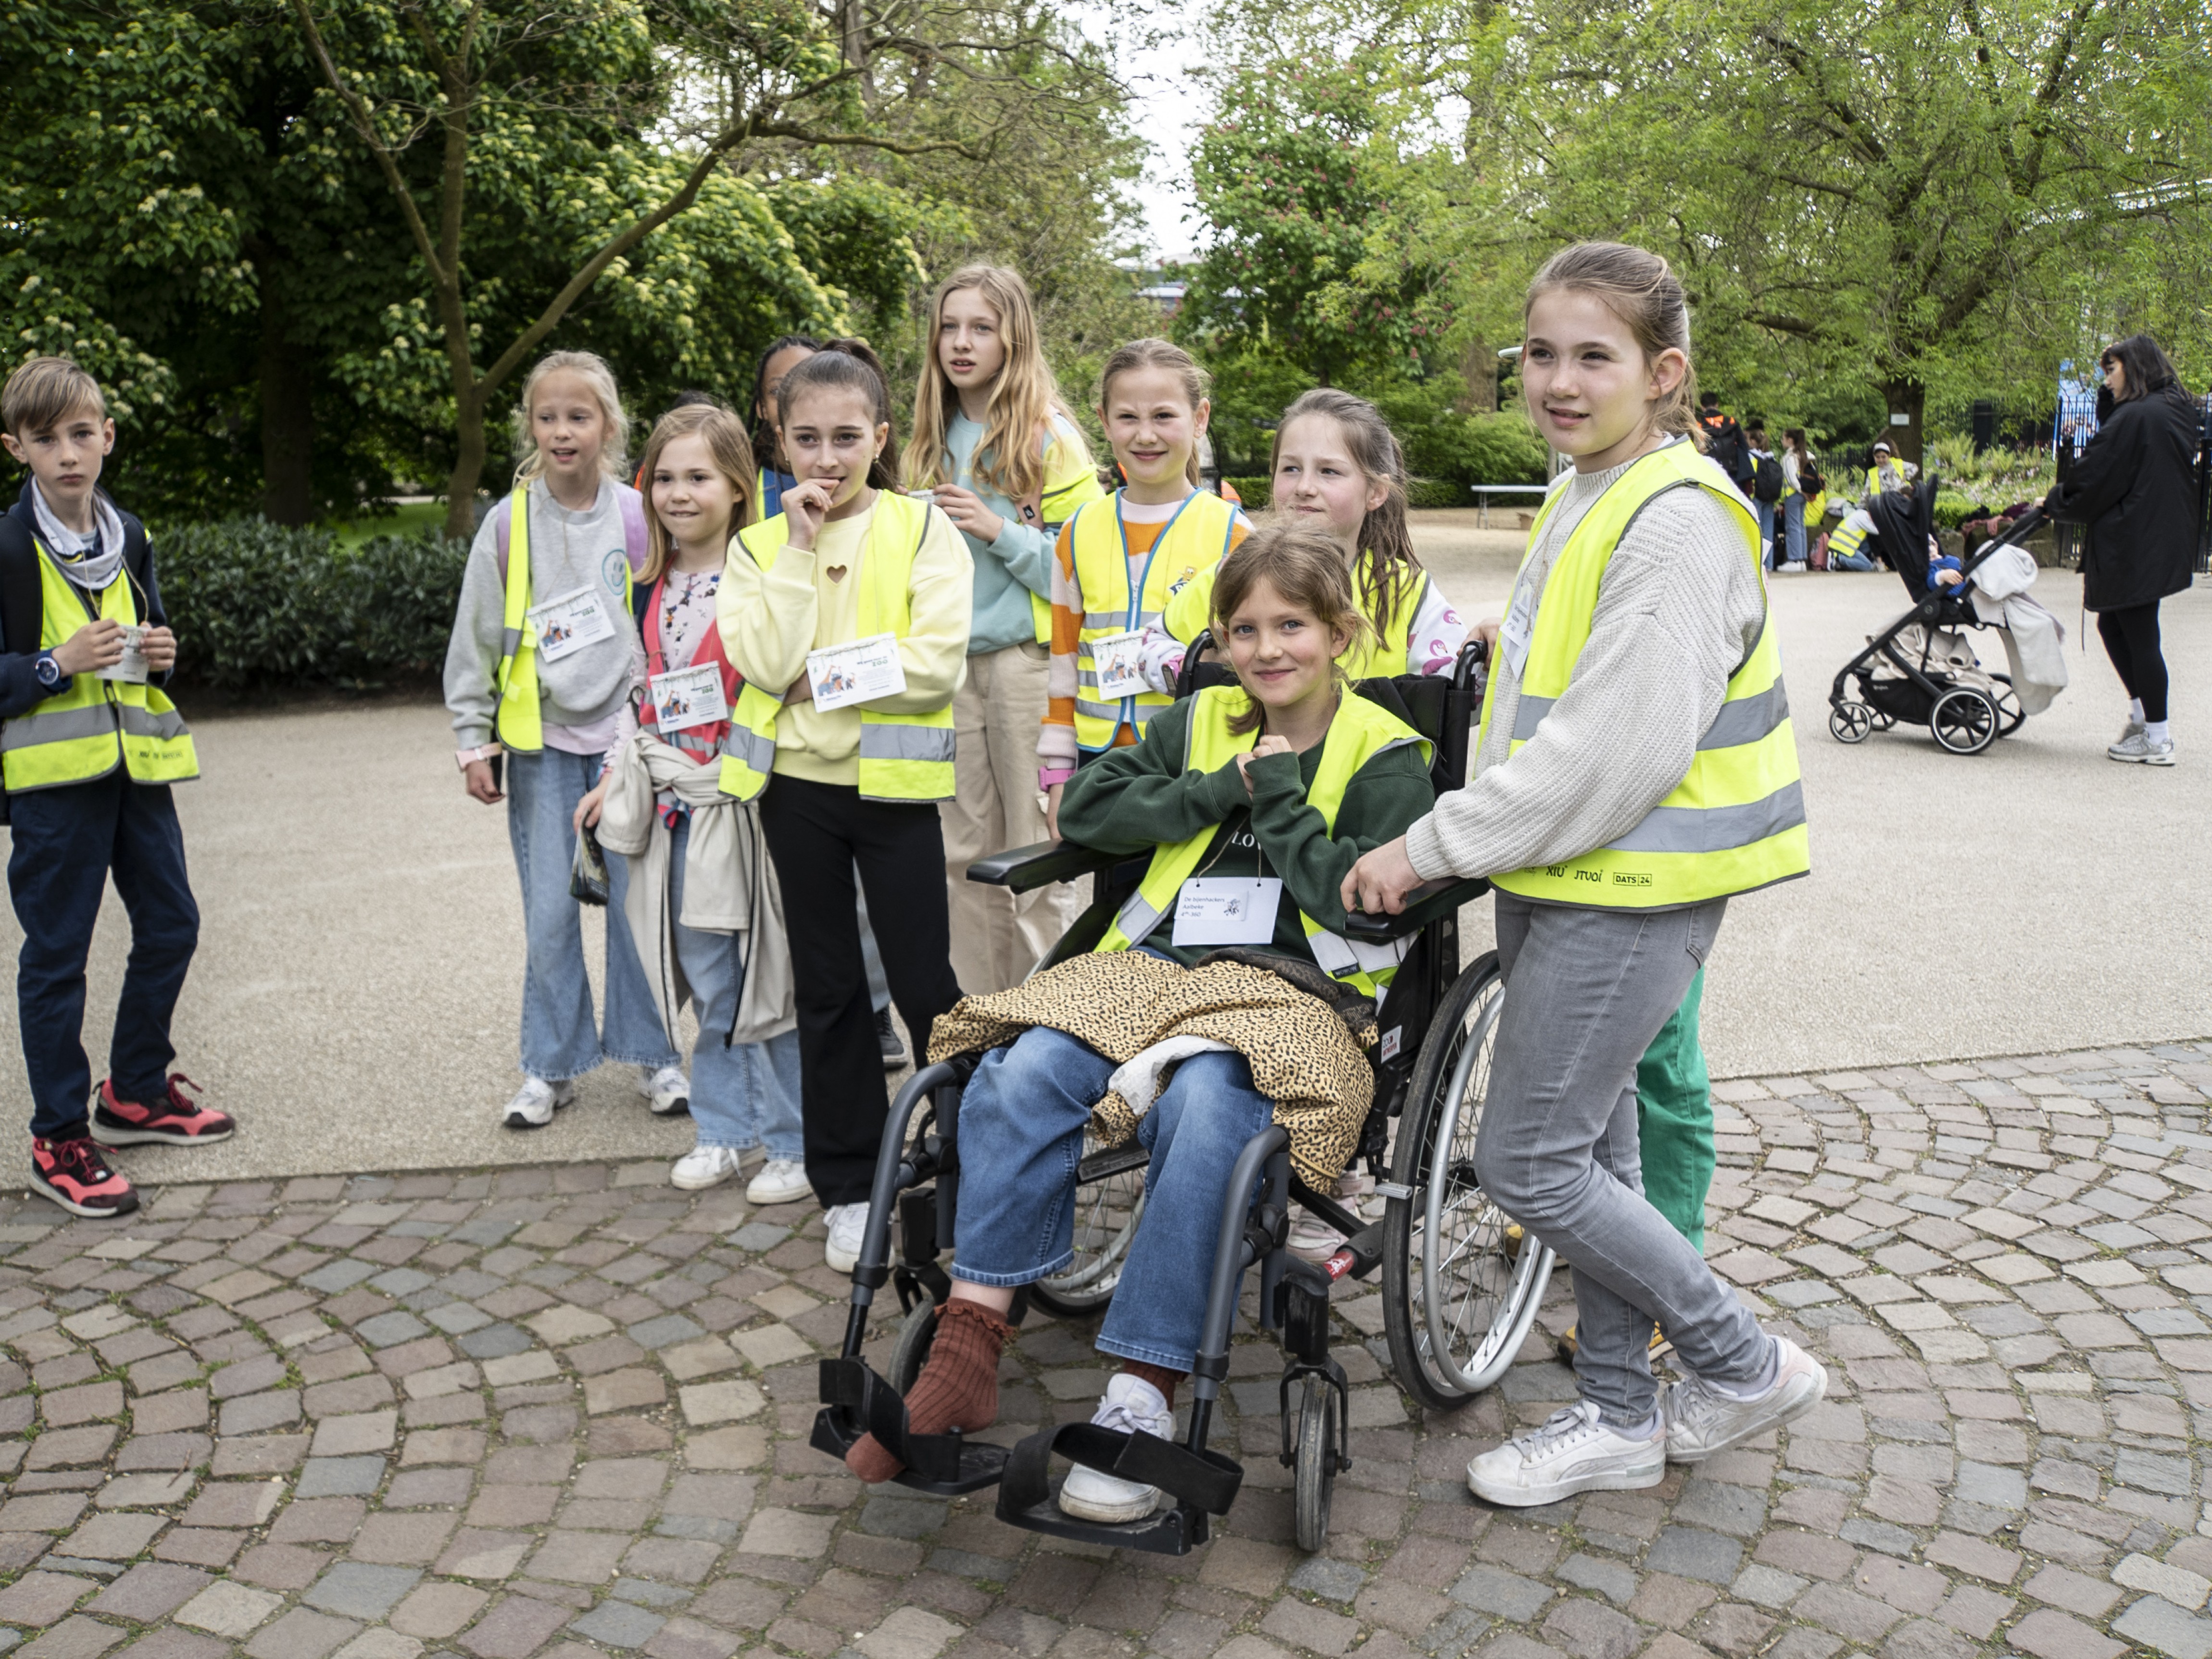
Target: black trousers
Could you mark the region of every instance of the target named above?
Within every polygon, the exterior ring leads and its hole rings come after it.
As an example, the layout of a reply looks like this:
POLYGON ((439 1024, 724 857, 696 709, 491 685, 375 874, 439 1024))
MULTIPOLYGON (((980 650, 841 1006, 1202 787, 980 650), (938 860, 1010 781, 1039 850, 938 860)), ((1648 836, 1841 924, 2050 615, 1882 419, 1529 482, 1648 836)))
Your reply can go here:
POLYGON ((2098 616, 2098 630, 2119 678, 2132 698, 2142 701, 2147 722, 2165 721, 2168 716, 2168 674, 2162 655, 2158 600, 2145 605, 2100 611, 2098 616))
POLYGON ((762 795, 762 823, 780 881, 792 954, 800 1052, 805 1164, 816 1195, 825 1206, 866 1200, 889 1103, 855 915, 856 865, 894 1002, 913 1040, 919 1066, 934 1020, 962 996, 951 964, 942 832, 937 806, 862 800, 857 789, 776 775, 762 795))

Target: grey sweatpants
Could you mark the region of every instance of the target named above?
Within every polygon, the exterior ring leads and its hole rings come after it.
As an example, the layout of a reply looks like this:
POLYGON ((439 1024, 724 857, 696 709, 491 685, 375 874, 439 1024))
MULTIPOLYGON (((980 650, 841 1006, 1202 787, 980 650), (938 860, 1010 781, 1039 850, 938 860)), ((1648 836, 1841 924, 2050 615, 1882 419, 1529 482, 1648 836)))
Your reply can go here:
POLYGON ((1719 930, 1726 900, 1680 910, 1637 913, 1534 903, 1497 892, 1496 933, 1505 983, 1490 1079, 1475 1153, 1477 1179, 1486 1195, 1571 1267, 1577 1307, 1576 1371, 1581 1390, 1609 1424, 1626 1429, 1648 1421, 1657 1395, 1647 1352, 1655 1319, 1692 1373, 1724 1383, 1754 1382, 1765 1373, 1769 1351, 1755 1319, 1680 1234, 1642 1196, 1635 1069, 1645 1050, 1680 1004, 1719 930))

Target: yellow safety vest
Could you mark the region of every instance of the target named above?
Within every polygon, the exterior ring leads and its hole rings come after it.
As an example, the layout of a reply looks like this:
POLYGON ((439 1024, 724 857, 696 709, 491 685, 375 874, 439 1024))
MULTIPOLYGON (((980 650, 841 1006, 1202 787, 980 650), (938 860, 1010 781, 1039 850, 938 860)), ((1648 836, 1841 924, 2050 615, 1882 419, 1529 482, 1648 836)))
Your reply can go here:
POLYGON ((1828 556, 1831 562, 1858 554, 1870 532, 1851 525, 1847 519, 1829 534, 1828 556))
MULTIPOLYGON (((1431 578, 1425 570, 1414 573, 1413 580, 1402 585, 1387 637, 1370 608, 1362 605, 1373 633, 1338 659, 1347 678, 1389 678, 1406 672, 1414 623, 1429 592, 1431 578)), ((1201 572, 1171 599, 1164 613, 1163 626, 1172 637, 1187 644, 1212 624, 1212 605, 1218 565, 1201 572)), ((1225 654, 1226 641, 1215 641, 1225 654)), ((1356 574, 1352 581, 1357 593, 1359 585, 1356 574)))
MULTIPOLYGON (((862 799, 895 802, 935 802, 956 794, 954 714, 950 696, 940 708, 923 713, 884 714, 862 706, 858 787, 862 799)), ((930 505, 889 490, 878 490, 869 528, 858 592, 858 638, 889 632, 903 640, 911 629, 910 587, 914 563, 927 530, 930 505)), ((757 798, 772 775, 781 694, 746 682, 741 687, 720 766, 720 789, 743 801, 757 798)), ((763 572, 771 568, 787 537, 785 514, 741 530, 738 540, 763 572)))
MULTIPOLYGON (((84 672, 26 714, 0 725, 0 778, 9 793, 20 793, 94 781, 122 766, 135 783, 167 784, 198 777, 195 743, 172 702, 161 690, 148 684, 105 680, 84 672)), ((81 591, 69 581, 49 551, 33 539, 40 570, 42 605, 40 649, 52 651, 64 644, 88 620, 81 591)), ((138 616, 129 572, 125 568, 100 593, 99 616, 125 627, 137 626, 138 616)))
MULTIPOLYGON (((526 483, 512 489, 501 656, 494 682, 500 698, 495 714, 495 735, 505 748, 525 753, 543 750, 542 690, 537 670, 537 639, 526 619, 532 599, 526 483)), ((626 613, 634 607, 634 576, 627 542, 623 557, 623 605, 626 613)))
POLYGON ((1133 590, 1129 577, 1127 538, 1121 517, 1123 491, 1104 499, 1086 504, 1068 523, 1072 556, 1085 611, 1078 649, 1075 730, 1079 749, 1095 752, 1110 749, 1121 726, 1132 726, 1139 738, 1152 712, 1172 703, 1171 696, 1150 691, 1102 702, 1093 649, 1097 640, 1161 623, 1165 608, 1182 589, 1224 557, 1240 515, 1235 506, 1201 489, 1188 497, 1160 533, 1133 590))
MULTIPOLYGON (((1799 767, 1782 678, 1778 638, 1770 617, 1758 642, 1728 682, 1726 697, 1680 782, 1635 826, 1613 842, 1560 863, 1494 874, 1493 886, 1524 898, 1596 907, 1637 909, 1675 908, 1748 891, 1808 872, 1808 840, 1799 767)), ((1686 442, 1677 442, 1638 459, 1591 507, 1562 549, 1546 580, 1522 668, 1521 691, 1509 755, 1533 737, 1552 703, 1566 691, 1589 631, 1603 577, 1619 539, 1644 506, 1667 489, 1702 487, 1735 518, 1754 571, 1759 564, 1759 530, 1748 506, 1720 471, 1686 442)), ((1486 690, 1477 740, 1478 754, 1489 732, 1497 681, 1486 690)), ((1534 547, 1557 495, 1540 511, 1529 540, 1534 547)))
MULTIPOLYGON (((1058 526, 1090 502, 1104 499, 1106 493, 1094 468, 1087 468, 1056 488, 1045 490, 1035 500, 1039 526, 1048 538, 1056 536, 1058 526)), ((1049 648, 1051 639, 1051 607, 1049 600, 1033 592, 1030 596, 1036 642, 1049 648)), ((1054 438, 1048 426, 1048 464, 1054 438)), ((1029 502, 1017 502, 1018 508, 1026 513, 1029 502)))
MULTIPOLYGON (((1366 698, 1346 692, 1326 736, 1316 775, 1305 799, 1332 834, 1346 790, 1359 770, 1377 755, 1406 744, 1418 744, 1427 764, 1432 746, 1409 726, 1366 698)), ((1219 829, 1213 825, 1182 842, 1158 846, 1140 885, 1122 907, 1096 949, 1100 951, 1125 950, 1147 938, 1162 917, 1172 913, 1183 882, 1194 872, 1219 829)), ((1260 732, 1231 732, 1230 720, 1249 707, 1247 695, 1238 686, 1204 688, 1193 696, 1182 769, 1185 773, 1217 771, 1254 746, 1260 732)), ((1308 945, 1322 970, 1378 1000, 1409 948, 1410 939, 1372 945, 1329 932, 1302 910, 1299 915, 1308 945)))

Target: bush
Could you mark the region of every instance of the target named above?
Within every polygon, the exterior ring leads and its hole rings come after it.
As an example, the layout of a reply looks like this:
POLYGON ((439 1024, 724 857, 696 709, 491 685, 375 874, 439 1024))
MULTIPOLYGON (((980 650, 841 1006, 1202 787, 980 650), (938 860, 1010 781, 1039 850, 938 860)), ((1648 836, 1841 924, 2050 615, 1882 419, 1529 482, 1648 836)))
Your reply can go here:
POLYGON ((204 683, 228 689, 319 684, 366 689, 393 676, 433 672, 441 664, 458 600, 468 546, 430 536, 380 536, 342 552, 330 530, 279 526, 260 518, 241 518, 173 527, 155 536, 155 570, 163 600, 179 641, 179 671, 204 683))
POLYGON ((1450 479, 1415 478, 1410 484, 1407 492, 1407 505, 1413 509, 1456 507, 1474 505, 1474 500, 1465 484, 1450 479))
POLYGON ((1247 512, 1257 513, 1267 510, 1272 502, 1272 480, 1264 476, 1224 477, 1222 483, 1226 488, 1233 489, 1247 512))
POLYGON ((1933 504, 1932 515, 1936 526, 1944 531, 1955 531, 1964 520, 1982 515, 1983 510, 1966 496, 1950 490, 1940 490, 1933 504))

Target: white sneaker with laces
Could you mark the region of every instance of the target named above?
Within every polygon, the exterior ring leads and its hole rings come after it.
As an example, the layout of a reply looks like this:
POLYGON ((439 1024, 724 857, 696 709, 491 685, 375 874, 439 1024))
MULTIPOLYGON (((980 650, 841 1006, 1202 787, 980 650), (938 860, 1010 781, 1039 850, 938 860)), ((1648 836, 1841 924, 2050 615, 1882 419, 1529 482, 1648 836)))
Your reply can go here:
POLYGON ((2108 757, 2119 762, 2169 767, 2174 764, 2174 746, 2170 739, 2163 743, 2153 743, 2143 727, 2136 727, 2120 741, 2108 747, 2108 757))
POLYGON ((569 1081, 550 1082, 533 1077, 526 1077, 524 1085, 502 1111, 502 1124, 509 1129, 526 1130, 541 1127, 551 1122, 556 1109, 569 1103, 573 1097, 573 1085, 569 1081))
MULTIPOLYGON (((1291 1222, 1285 1245, 1293 1255, 1317 1263, 1325 1261, 1345 1244, 1346 1237, 1322 1220, 1301 1210, 1291 1222)), ((1331 1194, 1338 1201, 1364 1220, 1370 1219, 1362 1201, 1373 1193, 1376 1183, 1372 1176, 1348 1170, 1340 1176, 1331 1194)))
MULTIPOLYGON (((1104 1524, 1123 1523, 1148 1517, 1158 1505, 1160 1490, 1079 1465, 1071 1469, 1057 1499, 1062 1512, 1076 1518, 1104 1524)), ((1147 1381, 1125 1372, 1110 1377, 1105 1395, 1091 1419, 1093 1425, 1127 1432, 1143 1431, 1164 1439, 1173 1439, 1174 1419, 1160 1390, 1147 1381)))
POLYGON ((713 1188, 738 1176, 742 1172, 743 1153, 739 1148, 717 1146, 696 1146, 676 1163, 671 1173, 671 1184, 678 1189, 696 1191, 713 1188))
POLYGON ((1777 1350, 1776 1375, 1769 1387, 1756 1395, 1740 1397, 1694 1376, 1666 1389, 1661 1402, 1666 1425, 1666 1457, 1671 1462, 1695 1464, 1808 1412, 1823 1398, 1828 1380, 1824 1366, 1787 1339, 1773 1337, 1777 1350))
POLYGON ((1804 561, 1788 561, 1777 568, 1784 574, 1805 574, 1809 567, 1804 561))
POLYGON ((824 1250, 826 1265, 837 1272, 851 1272, 856 1266, 870 1207, 866 1201, 828 1206, 825 1214, 827 1231, 824 1250))
POLYGON ((1668 1448, 1663 1419, 1646 1436, 1627 1434, 1602 1422, 1595 1405, 1585 1400, 1556 1412, 1540 1427, 1472 1459, 1468 1467, 1469 1489, 1488 1502, 1504 1507, 1537 1507, 1587 1491, 1637 1491, 1656 1486, 1663 1479, 1668 1448))
POLYGON ((690 1110, 689 1080, 682 1068, 673 1065, 655 1068, 640 1066, 637 1092, 649 1101, 651 1111, 656 1115, 688 1115, 690 1110))
POLYGON ((747 1187, 745 1197, 748 1203, 763 1206, 799 1200, 812 1196, 812 1189, 803 1161, 770 1157, 747 1187))
POLYGON ((2112 745, 2108 746, 2108 750, 2120 747, 2142 734, 2145 729, 2144 722, 2130 716, 2119 737, 2112 745))

